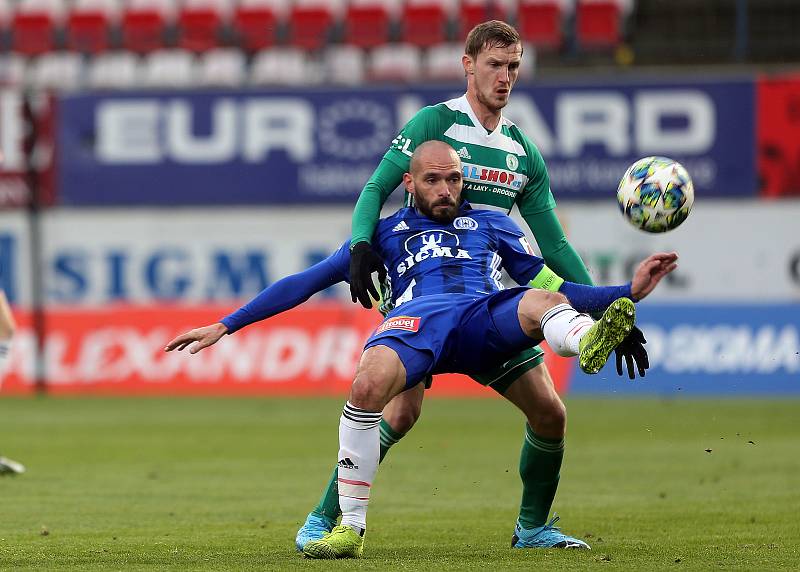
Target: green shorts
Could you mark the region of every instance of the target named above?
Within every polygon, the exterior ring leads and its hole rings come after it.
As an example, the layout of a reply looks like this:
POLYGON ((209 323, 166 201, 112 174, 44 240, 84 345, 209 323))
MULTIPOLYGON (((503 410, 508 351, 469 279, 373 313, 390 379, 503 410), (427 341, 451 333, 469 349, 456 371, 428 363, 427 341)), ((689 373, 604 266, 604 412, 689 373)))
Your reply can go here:
MULTIPOLYGON (((515 356, 499 366, 492 368, 481 374, 475 374, 470 377, 482 385, 489 387, 503 395, 515 380, 519 378, 522 374, 534 368, 543 363, 544 359, 544 351, 538 346, 534 346, 519 353, 515 356)), ((425 381, 425 389, 431 388, 432 383, 432 378, 430 375, 425 381)))

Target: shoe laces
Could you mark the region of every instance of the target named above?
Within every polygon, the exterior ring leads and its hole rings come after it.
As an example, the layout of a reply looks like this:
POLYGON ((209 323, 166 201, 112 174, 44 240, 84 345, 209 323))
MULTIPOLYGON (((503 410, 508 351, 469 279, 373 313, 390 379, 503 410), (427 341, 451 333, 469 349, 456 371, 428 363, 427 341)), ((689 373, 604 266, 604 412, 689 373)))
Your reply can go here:
POLYGON ((553 525, 561 519, 556 515, 554 515, 549 522, 542 526, 541 530, 536 534, 538 536, 539 534, 546 533, 552 531, 560 533, 560 528, 553 525))

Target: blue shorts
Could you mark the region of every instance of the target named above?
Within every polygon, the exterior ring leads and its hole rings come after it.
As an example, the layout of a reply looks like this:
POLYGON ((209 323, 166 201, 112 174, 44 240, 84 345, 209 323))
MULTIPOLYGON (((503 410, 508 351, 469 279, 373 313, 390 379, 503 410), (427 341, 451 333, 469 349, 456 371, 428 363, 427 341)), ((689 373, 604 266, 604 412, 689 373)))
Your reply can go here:
POLYGON ((365 349, 378 345, 388 346, 397 353, 406 369, 406 389, 410 388, 431 374, 446 373, 479 374, 504 362, 537 342, 522 331, 517 313, 520 300, 528 288, 518 287, 479 297, 469 294, 443 294, 426 296, 408 301, 390 313, 365 344, 365 349))

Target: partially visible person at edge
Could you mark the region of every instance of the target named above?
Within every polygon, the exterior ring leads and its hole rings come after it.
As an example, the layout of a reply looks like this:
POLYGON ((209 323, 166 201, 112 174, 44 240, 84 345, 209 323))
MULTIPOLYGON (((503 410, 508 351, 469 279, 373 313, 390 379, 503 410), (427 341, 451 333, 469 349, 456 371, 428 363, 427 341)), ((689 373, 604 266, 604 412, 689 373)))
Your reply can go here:
MULTIPOLYGON (((12 314, 4 291, 0 288, 0 388, 2 385, 2 381, 9 357, 12 339, 15 333, 16 325, 12 314)), ((0 475, 11 474, 20 474, 25 472, 25 468, 21 463, 0 455, 0 475)))
MULTIPOLYGON (((476 26, 467 37, 462 61, 467 82, 466 95, 422 109, 403 127, 361 193, 353 214, 350 270, 352 299, 371 309, 370 297, 380 298, 370 277, 374 271, 385 277, 383 262, 370 245, 384 201, 402 182, 414 149, 425 141, 440 140, 454 147, 463 163, 464 184, 463 195, 475 208, 496 210, 508 214, 515 204, 534 236, 547 266, 568 281, 592 285, 591 275, 567 239, 554 211, 555 205, 545 164, 536 146, 516 126, 502 115, 519 74, 523 51, 519 34, 512 26, 500 21, 489 21, 476 26)), ((523 490, 518 521, 512 542, 515 547, 563 547, 565 537, 546 526, 557 488, 564 451, 566 411, 544 363, 542 350, 533 346, 479 380, 519 406, 531 422, 525 425, 519 469, 523 490)), ((419 417, 424 393, 420 387, 397 395, 384 410, 380 423, 381 457, 409 431, 419 417)), ((333 528, 340 513, 337 488, 337 471, 335 467, 321 498, 295 536, 298 551, 310 540, 316 540, 333 528)), ((617 371, 621 376, 623 358, 631 380, 634 376, 634 363, 642 376, 648 366, 643 334, 636 327, 616 350, 617 371)), ((413 202, 407 193, 406 204, 413 202)))

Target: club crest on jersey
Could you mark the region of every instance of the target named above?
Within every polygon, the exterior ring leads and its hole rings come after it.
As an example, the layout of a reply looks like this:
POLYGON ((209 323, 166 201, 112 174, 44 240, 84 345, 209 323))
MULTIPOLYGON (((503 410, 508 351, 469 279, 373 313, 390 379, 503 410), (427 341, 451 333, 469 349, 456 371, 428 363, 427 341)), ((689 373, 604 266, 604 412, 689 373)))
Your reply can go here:
POLYGON ((512 171, 516 171, 519 165, 519 162, 517 156, 509 153, 506 157, 506 162, 508 169, 512 171))
POLYGON ((459 247, 460 243, 459 237, 454 233, 442 230, 432 230, 418 233, 406 239, 404 247, 409 256, 402 260, 397 267, 397 273, 401 276, 414 265, 428 259, 439 258, 472 259, 467 251, 459 247))
POLYGON ((385 320, 378 328, 374 334, 379 334, 390 329, 405 330, 403 331, 417 332, 419 329, 421 321, 421 317, 401 316, 397 316, 385 320))
POLYGON ((469 217, 457 217, 453 223, 454 228, 461 230, 477 230, 479 224, 475 220, 469 217))

